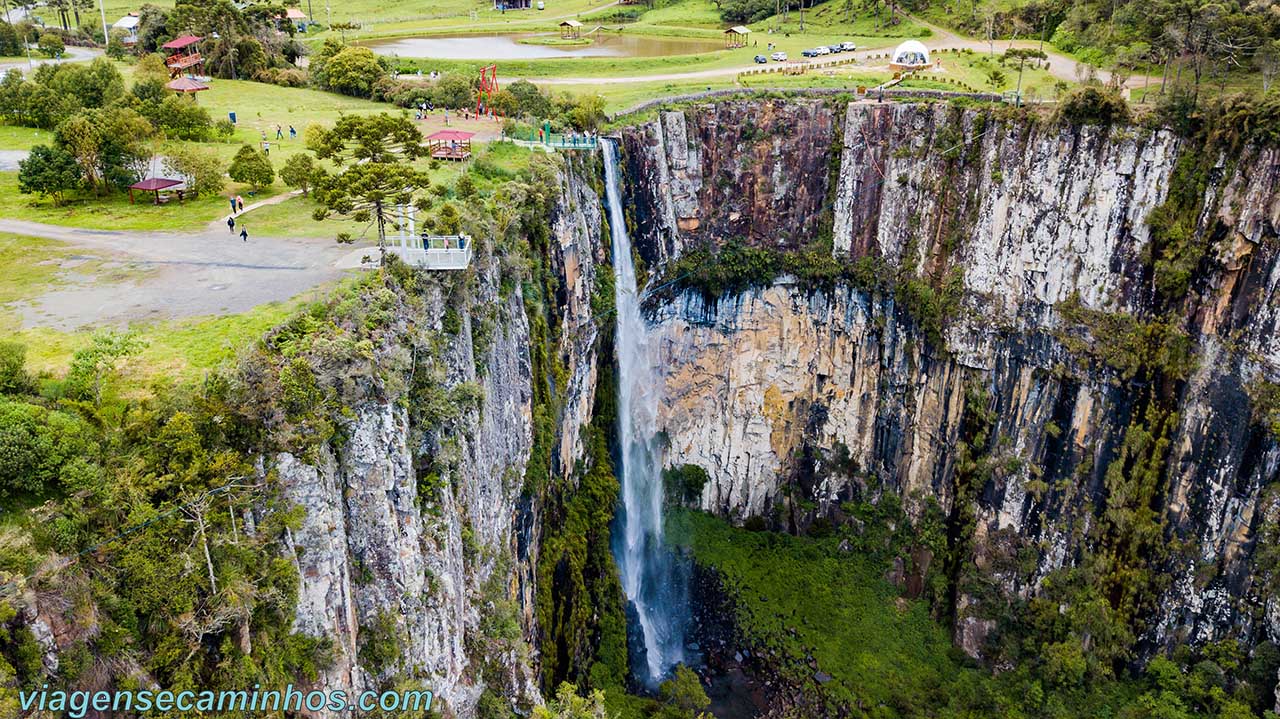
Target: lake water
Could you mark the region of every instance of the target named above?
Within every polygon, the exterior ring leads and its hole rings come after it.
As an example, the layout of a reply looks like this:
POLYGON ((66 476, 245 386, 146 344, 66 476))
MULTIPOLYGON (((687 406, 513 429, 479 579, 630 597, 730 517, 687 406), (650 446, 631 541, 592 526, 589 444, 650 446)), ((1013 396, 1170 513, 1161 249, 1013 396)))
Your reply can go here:
POLYGON ((723 45, 719 41, 609 33, 602 31, 591 36, 592 44, 559 46, 522 43, 520 39, 557 37, 557 34, 529 35, 476 35, 409 37, 370 41, 361 44, 383 55, 395 55, 400 57, 479 60, 541 59, 575 57, 651 57, 702 53, 721 49, 723 45))

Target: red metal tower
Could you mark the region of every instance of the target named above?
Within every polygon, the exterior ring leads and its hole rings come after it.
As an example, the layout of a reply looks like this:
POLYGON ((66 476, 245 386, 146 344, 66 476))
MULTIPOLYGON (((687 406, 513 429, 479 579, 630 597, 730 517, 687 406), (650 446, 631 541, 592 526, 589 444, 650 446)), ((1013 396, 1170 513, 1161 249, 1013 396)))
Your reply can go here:
POLYGON ((493 96, 499 89, 496 73, 496 64, 481 68, 479 83, 477 90, 477 100, 476 111, 477 117, 481 116, 485 110, 491 111, 491 101, 493 96))

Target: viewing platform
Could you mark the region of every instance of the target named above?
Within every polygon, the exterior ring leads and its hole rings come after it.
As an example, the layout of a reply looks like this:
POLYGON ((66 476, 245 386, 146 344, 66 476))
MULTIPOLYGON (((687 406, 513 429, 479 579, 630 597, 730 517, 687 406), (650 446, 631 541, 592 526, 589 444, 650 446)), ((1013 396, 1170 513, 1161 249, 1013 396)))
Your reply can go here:
MULTIPOLYGON (((403 241, 399 244, 387 243, 386 254, 394 254, 411 267, 434 271, 458 271, 467 269, 473 257, 473 242, 469 235, 432 235, 424 234, 414 241, 403 241)), ((335 265, 341 269, 369 269, 379 266, 379 252, 377 247, 368 247, 355 250, 339 260, 335 265)))

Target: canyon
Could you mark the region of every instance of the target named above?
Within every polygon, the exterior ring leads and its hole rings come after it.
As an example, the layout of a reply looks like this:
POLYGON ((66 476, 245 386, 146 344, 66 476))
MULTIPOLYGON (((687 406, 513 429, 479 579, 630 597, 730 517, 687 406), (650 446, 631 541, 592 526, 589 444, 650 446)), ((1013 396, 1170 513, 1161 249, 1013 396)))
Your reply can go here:
MULTIPOLYGON (((475 718, 491 695, 522 711, 541 703, 562 679, 587 684, 625 664, 611 653, 628 612, 609 546, 617 493, 615 302, 610 222, 625 221, 633 249, 657 406, 650 430, 667 468, 699 467, 708 478, 688 504, 739 526, 817 536, 823 527, 857 527, 852 502, 902 507, 901 522, 942 529, 901 549, 887 577, 912 601, 939 586, 935 613, 958 648, 985 668, 1007 670, 997 643, 1003 618, 1102 554, 1116 575, 1143 579, 1105 585, 1134 628, 1132 666, 1180 647, 1233 639, 1246 648, 1280 641, 1280 584, 1272 548, 1280 507, 1280 149, 1250 141, 1212 142, 1145 125, 1078 126, 1034 114, 933 102, 871 103, 833 97, 731 100, 661 111, 617 130, 619 203, 611 221, 598 153, 558 159, 538 227, 521 226, 524 256, 501 241, 481 243, 472 271, 462 281, 403 281, 412 291, 370 290, 358 304, 379 306, 382 327, 356 363, 308 362, 347 402, 333 417, 337 438, 313 445, 268 414, 262 421, 280 442, 256 458, 255 477, 301 513, 279 549, 300 577, 293 630, 328 642, 331 659, 311 684, 360 692, 410 675, 435 692, 448 716, 475 718), (762 278, 734 258, 800 257, 793 270, 762 278), (715 290, 697 280, 717 260, 753 280, 715 290)), ((59 596, 32 592, 23 598, 24 617, 53 667, 77 633, 59 596)), ((265 503, 243 514, 246 531, 268 520, 265 503)))

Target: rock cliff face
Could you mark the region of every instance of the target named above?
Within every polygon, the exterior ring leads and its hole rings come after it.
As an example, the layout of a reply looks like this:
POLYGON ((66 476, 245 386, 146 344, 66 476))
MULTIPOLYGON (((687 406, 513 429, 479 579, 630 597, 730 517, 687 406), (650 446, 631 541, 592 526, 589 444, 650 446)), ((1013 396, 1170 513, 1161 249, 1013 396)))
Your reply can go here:
MULTIPOLYGON (((654 308, 652 318, 667 402, 660 422, 669 442, 667 464, 700 464, 712 477, 701 497, 702 508, 739 520, 756 514, 800 530, 816 517, 841 518, 840 504, 873 477, 917 518, 935 501, 945 516, 957 500, 956 464, 968 396, 976 388, 993 414, 993 476, 978 489, 970 565, 1011 597, 1034 594, 1049 571, 1075 564, 1113 495, 1106 476, 1152 396, 1158 396, 1172 417, 1152 505, 1171 548, 1162 569, 1175 579, 1160 590, 1142 637, 1147 648, 1236 636, 1247 643, 1280 639, 1280 600, 1273 588, 1273 569, 1258 562, 1258 536, 1279 520, 1280 440, 1259 421, 1258 387, 1280 378, 1280 152, 1259 146, 1208 157, 1198 192, 1205 202, 1189 233, 1206 248, 1176 302, 1156 296, 1151 256, 1158 253, 1148 221, 1203 150, 1166 132, 1137 128, 1064 128, 1042 122, 1008 121, 943 105, 725 102, 713 109, 668 114, 624 134, 639 251, 653 264, 669 263, 692 245, 739 239, 758 246, 798 247, 830 236, 832 252, 844 263, 866 262, 894 281, 960 282, 954 309, 933 341, 899 292, 842 284, 822 291, 785 278, 771 287, 712 298, 690 290, 654 308), (1152 388, 1104 352, 1129 330, 1167 323, 1189 339, 1194 369, 1152 388), (719 190, 748 193, 749 207, 727 202, 719 190)), ((961 590, 955 635, 967 652, 979 657, 992 623, 961 590)))
MULTIPOLYGON (((525 470, 533 443, 533 383, 547 379, 534 377, 530 355, 531 329, 519 283, 503 291, 498 259, 482 251, 475 260, 477 276, 458 330, 431 359, 414 358, 413 376, 394 379, 407 388, 420 376, 427 377, 437 395, 474 394, 482 398, 458 416, 425 423, 408 393, 387 391, 388 400, 356 406, 342 428, 343 442, 323 446, 308 460, 285 452, 265 459, 263 472, 276 474, 284 499, 306 510, 288 548, 302 578, 296 620, 298 631, 332 639, 334 661, 317 683, 328 689, 367 690, 394 676, 414 673, 453 716, 472 717, 482 689, 499 675, 498 694, 539 703, 536 653, 485 644, 479 624, 502 601, 515 600, 526 642, 531 647, 537 634, 533 609, 539 533, 538 500, 525 491, 525 470), (365 645, 391 637, 395 659, 374 661, 365 645)), ((557 422, 556 470, 565 475, 582 453, 579 430, 589 422, 597 371, 590 299, 595 269, 601 255, 599 203, 589 178, 580 171, 565 171, 551 220, 551 265, 562 291, 554 310, 563 328, 558 350, 567 373, 563 416, 557 422)), ((430 293, 420 316, 406 318, 410 332, 440 332, 447 306, 458 301, 438 290, 430 293)))

